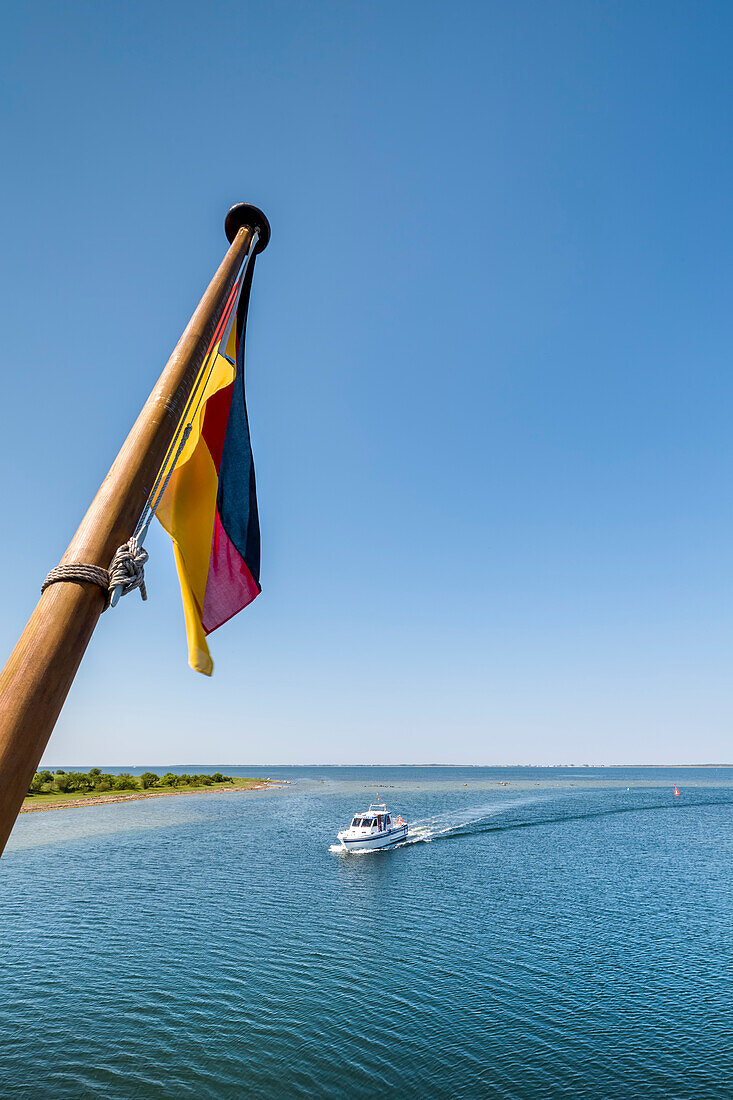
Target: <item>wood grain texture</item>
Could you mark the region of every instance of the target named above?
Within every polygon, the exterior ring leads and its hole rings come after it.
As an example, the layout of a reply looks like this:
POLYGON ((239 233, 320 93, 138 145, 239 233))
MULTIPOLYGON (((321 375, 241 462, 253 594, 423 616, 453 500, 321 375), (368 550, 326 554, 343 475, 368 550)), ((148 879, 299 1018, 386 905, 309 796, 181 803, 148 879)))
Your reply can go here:
MULTIPOLYGON (((104 592, 90 583, 57 583, 44 591, 0 677, 0 854, 4 848, 33 775, 39 763, 104 605, 104 592)), ((241 227, 198 306, 65 553, 62 563, 79 562, 108 567, 116 549, 131 536, 168 448, 228 296, 251 242, 253 229, 241 227)))

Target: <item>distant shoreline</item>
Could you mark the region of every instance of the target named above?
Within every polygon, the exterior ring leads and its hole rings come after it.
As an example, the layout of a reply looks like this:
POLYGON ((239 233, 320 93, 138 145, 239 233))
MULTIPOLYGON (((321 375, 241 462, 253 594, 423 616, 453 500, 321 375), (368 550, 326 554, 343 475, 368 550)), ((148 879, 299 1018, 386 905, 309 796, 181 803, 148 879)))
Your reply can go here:
POLYGON ((255 782, 223 785, 212 787, 199 787, 165 790, 142 790, 135 792, 113 792, 87 795, 75 798, 56 799, 40 802, 38 796, 27 798, 19 813, 32 813, 63 809, 79 808, 89 806, 166 797, 181 796, 206 793, 245 792, 272 789, 282 789, 284 784, 279 781, 260 780, 255 782))
MULTIPOLYGON (((647 763, 643 764, 613 763, 600 764, 500 763, 350 763, 286 763, 247 764, 179 764, 149 765, 127 764, 117 764, 103 765, 107 768, 124 769, 134 768, 138 770, 144 767, 156 768, 184 768, 193 769, 208 768, 275 770, 283 768, 330 768, 334 769, 365 768, 406 769, 445 768, 466 769, 470 768, 493 769, 521 768, 526 769, 588 769, 592 770, 613 769, 644 769, 655 768, 660 769, 693 768, 697 769, 733 767, 733 762, 697 763, 647 763)), ((64 764, 69 769, 84 766, 64 764)))

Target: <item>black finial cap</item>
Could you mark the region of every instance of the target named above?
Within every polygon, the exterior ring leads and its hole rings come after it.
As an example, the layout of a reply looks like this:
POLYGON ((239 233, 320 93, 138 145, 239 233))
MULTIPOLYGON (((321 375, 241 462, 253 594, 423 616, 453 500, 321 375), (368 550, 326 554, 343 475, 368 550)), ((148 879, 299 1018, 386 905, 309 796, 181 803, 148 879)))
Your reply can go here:
POLYGON ((259 230, 259 239, 255 250, 256 254, 263 252, 269 242, 271 233, 269 221, 263 212, 255 206, 247 203, 238 203, 231 207, 226 216, 224 226, 227 238, 231 244, 242 226, 259 230))

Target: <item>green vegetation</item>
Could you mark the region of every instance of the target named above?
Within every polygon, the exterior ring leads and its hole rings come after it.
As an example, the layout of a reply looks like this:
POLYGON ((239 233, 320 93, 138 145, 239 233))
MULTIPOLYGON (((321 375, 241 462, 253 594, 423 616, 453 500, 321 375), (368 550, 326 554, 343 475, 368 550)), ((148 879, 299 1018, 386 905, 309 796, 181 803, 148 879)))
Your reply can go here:
POLYGON ((247 788, 262 785, 262 780, 234 778, 218 772, 211 774, 179 775, 169 772, 162 776, 149 771, 136 778, 128 773, 117 774, 105 773, 98 768, 93 768, 88 773, 42 770, 34 775, 27 794, 26 804, 92 797, 110 797, 119 793, 138 792, 140 797, 157 792, 190 791, 224 785, 247 788))

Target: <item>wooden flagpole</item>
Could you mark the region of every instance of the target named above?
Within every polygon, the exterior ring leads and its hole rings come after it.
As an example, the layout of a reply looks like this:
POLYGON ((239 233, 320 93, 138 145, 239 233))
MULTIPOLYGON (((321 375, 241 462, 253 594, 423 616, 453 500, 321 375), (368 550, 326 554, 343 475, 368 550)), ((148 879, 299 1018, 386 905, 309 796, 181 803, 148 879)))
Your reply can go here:
MULTIPOLYGON (((108 568, 116 549, 131 537, 172 439, 224 307, 256 231, 260 234, 255 250, 260 253, 269 242, 270 228, 264 213, 249 204, 237 204, 228 212, 224 228, 231 245, 66 551, 60 564, 80 562, 108 568)), ((0 848, 2 852, 104 606, 104 590, 91 582, 54 583, 44 591, 0 677, 0 848)))

